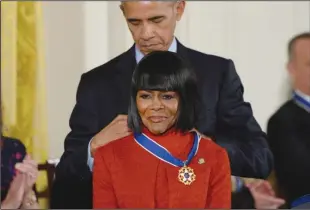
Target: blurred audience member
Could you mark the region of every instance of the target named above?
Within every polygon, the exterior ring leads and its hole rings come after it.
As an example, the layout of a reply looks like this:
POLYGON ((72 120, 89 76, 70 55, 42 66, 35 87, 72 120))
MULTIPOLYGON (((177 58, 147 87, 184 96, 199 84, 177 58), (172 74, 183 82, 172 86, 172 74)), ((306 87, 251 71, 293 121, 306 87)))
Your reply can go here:
POLYGON ((34 160, 31 159, 29 155, 26 155, 26 150, 24 145, 20 141, 13 139, 1 136, 1 209, 39 209, 39 206, 33 190, 33 187, 36 181, 38 173, 37 164, 34 160))
POLYGON ((292 99, 283 104, 270 119, 268 123, 268 127, 267 131, 269 144, 274 155, 275 163, 275 173, 277 181, 289 205, 293 208, 292 204, 295 200, 310 193, 310 32, 306 33, 300 34, 291 39, 288 45, 288 60, 287 67, 294 89, 292 99))

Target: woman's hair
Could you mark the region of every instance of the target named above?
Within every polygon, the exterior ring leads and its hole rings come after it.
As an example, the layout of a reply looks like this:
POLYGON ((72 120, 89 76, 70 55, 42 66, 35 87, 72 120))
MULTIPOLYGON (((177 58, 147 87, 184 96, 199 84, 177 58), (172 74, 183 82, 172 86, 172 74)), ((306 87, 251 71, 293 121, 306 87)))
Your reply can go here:
POLYGON ((177 130, 184 132, 188 131, 194 128, 195 116, 195 106, 198 99, 197 83, 195 73, 183 59, 182 59, 175 53, 167 51, 156 51, 145 56, 138 64, 132 76, 131 89, 131 93, 128 114, 128 125, 131 130, 136 133, 141 133, 142 122, 137 109, 136 97, 139 90, 173 91, 179 94, 179 101, 176 121, 174 127, 177 130))

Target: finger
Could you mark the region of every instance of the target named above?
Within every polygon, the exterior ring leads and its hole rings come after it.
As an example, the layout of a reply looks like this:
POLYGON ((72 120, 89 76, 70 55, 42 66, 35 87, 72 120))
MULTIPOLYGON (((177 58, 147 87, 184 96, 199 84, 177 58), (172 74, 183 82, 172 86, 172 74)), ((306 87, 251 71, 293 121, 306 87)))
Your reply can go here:
POLYGON ((128 124, 127 121, 121 120, 114 122, 114 124, 112 124, 113 128, 119 129, 122 128, 128 128, 128 124))
POLYGON ((38 165, 36 161, 32 159, 26 159, 28 160, 23 160, 23 163, 28 164, 34 167, 38 167, 38 165))
POLYGON ((273 196, 275 195, 275 193, 271 185, 268 181, 264 180, 261 180, 260 184, 253 189, 256 191, 258 191, 264 194, 270 195, 273 196))
POLYGON ((37 176, 32 176, 29 174, 27 174, 27 185, 30 187, 32 187, 35 183, 37 179, 37 176))
POLYGON ((107 127, 104 128, 109 128, 113 127, 124 126, 126 125, 127 127, 128 122, 127 124, 127 120, 121 119, 117 120, 112 121, 107 127))
POLYGON ((114 123, 113 125, 117 126, 120 127, 118 126, 123 127, 128 127, 128 123, 127 120, 119 120, 115 122, 114 123))
POLYGON ((108 124, 103 130, 104 130, 116 124, 117 122, 122 121, 127 123, 127 115, 118 115, 117 117, 113 119, 113 121, 108 124))
POLYGON ((117 139, 119 139, 130 135, 132 133, 127 131, 125 132, 119 133, 117 137, 117 139))
POLYGON ((271 184, 267 181, 264 182, 266 183, 264 183, 266 187, 266 188, 270 195, 271 194, 273 196, 275 196, 275 192, 274 189, 273 189, 271 184))
POLYGON ((19 163, 15 164, 15 168, 17 169, 24 170, 32 170, 30 171, 34 170, 37 170, 38 166, 37 168, 37 165, 34 165, 27 162, 21 162, 23 163, 19 163))
POLYGON ((31 159, 30 154, 26 154, 25 158, 23 159, 26 160, 30 160, 31 159))
POLYGON ((113 128, 117 131, 115 132, 121 132, 130 130, 127 124, 127 122, 125 123, 120 123, 116 126, 113 128))
POLYGON ((21 163, 17 163, 15 166, 16 169, 22 173, 24 173, 35 174, 37 171, 38 170, 37 167, 35 167, 29 164, 21 163))
POLYGON ((283 205, 285 202, 286 201, 280 198, 275 197, 267 195, 261 194, 260 196, 260 200, 261 199, 265 201, 265 203, 269 203, 269 205, 283 205))
POLYGON ((247 187, 253 190, 254 190, 260 186, 262 184, 262 180, 255 180, 255 181, 248 183, 245 184, 247 187))
POLYGON ((119 121, 127 121, 127 115, 119 115, 115 118, 114 119, 112 122, 113 123, 119 121))

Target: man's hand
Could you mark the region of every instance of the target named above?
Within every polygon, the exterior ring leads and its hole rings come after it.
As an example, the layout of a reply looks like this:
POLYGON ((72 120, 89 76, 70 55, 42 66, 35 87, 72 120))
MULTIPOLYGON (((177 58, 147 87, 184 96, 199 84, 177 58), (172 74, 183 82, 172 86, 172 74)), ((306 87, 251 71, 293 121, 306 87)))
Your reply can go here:
POLYGON ((255 202, 255 208, 258 209, 276 209, 278 208, 286 202, 283 199, 277 198, 273 189, 269 182, 265 180, 257 180, 245 185, 249 188, 255 202))
POLYGON ((94 137, 91 142, 90 147, 92 158, 94 155, 94 153, 98 147, 102 146, 114 140, 116 140, 122 138, 131 134, 131 132, 129 128, 128 129, 127 119, 127 115, 118 115, 111 123, 104 128, 97 134, 94 137))

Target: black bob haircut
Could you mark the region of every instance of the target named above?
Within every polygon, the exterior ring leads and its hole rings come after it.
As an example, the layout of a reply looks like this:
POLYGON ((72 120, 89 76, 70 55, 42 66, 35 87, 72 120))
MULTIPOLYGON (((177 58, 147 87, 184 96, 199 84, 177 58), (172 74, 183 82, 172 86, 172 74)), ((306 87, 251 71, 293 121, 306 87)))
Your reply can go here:
POLYGON ((138 64, 132 76, 130 100, 128 114, 128 125, 131 130, 136 133, 141 133, 142 127, 142 122, 137 109, 136 98, 138 90, 174 91, 178 93, 179 97, 179 101, 176 121, 174 125, 175 129, 184 133, 194 128, 195 118, 195 110, 196 104, 199 100, 197 86, 197 79, 194 71, 190 68, 189 64, 175 53, 167 51, 155 51, 145 56, 138 64))

